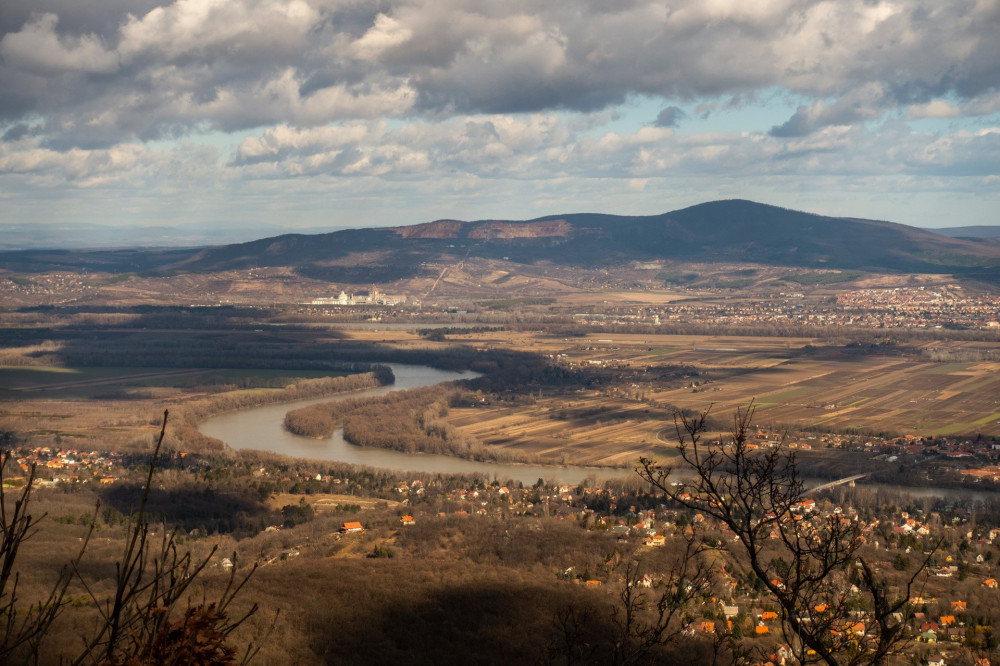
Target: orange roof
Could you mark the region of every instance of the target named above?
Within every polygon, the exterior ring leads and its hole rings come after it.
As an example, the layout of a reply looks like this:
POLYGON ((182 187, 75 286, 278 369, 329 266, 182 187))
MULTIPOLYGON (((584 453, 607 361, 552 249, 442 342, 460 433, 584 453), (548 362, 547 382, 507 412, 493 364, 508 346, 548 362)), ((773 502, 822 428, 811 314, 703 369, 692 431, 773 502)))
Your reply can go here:
POLYGON ((353 530, 351 529, 359 530, 363 529, 362 524, 356 521, 354 522, 345 522, 340 529, 345 530, 353 530))

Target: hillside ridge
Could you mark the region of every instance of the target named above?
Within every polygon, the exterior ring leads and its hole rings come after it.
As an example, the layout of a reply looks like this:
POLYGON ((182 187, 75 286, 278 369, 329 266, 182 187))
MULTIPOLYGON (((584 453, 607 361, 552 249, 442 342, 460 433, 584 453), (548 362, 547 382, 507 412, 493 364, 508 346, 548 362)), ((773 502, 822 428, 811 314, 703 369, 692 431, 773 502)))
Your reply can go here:
POLYGON ((0 253, 0 266, 14 271, 75 270, 154 273, 206 272, 280 266, 293 267, 302 275, 342 282, 364 282, 400 279, 426 272, 428 263, 456 261, 465 257, 595 268, 636 261, 673 260, 708 262, 737 262, 816 268, 857 269, 882 272, 956 273, 996 281, 1000 272, 1000 240, 955 238, 894 222, 826 216, 740 199, 707 202, 662 214, 639 216, 585 213, 548 215, 528 220, 487 219, 471 221, 442 219, 416 225, 342 230, 317 234, 288 233, 247 242, 199 248, 102 250, 98 251, 38 250, 0 253))

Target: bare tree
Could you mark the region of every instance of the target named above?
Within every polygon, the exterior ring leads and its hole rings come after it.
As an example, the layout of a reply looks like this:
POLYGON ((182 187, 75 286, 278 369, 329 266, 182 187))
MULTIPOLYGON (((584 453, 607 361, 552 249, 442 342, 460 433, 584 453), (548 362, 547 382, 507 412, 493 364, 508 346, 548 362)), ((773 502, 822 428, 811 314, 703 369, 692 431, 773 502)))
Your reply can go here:
MULTIPOLYGON (((4 473, 12 455, 6 451, 0 454, 0 663, 6 663, 15 657, 25 661, 37 661, 40 644, 63 607, 63 600, 71 578, 69 566, 63 569, 44 600, 29 605, 26 610, 19 610, 18 584, 19 576, 15 566, 20 547, 37 533, 37 525, 46 516, 34 517, 29 513, 31 495, 35 480, 36 469, 34 465, 30 467, 23 487, 11 506, 7 495, 4 473)), ((78 563, 85 549, 90 535, 89 531, 74 564, 78 563)))
POLYGON ((755 408, 752 404, 735 412, 729 441, 711 444, 701 441, 707 430, 708 410, 694 416, 679 414, 674 418, 682 469, 676 471, 693 475, 693 480, 678 481, 670 475, 675 471, 643 457, 637 470, 639 476, 677 502, 717 520, 736 534, 735 556, 748 562, 749 568, 773 596, 781 611, 782 632, 802 663, 851 664, 879 664, 905 647, 907 637, 902 619, 908 608, 909 590, 928 563, 926 559, 912 576, 893 589, 859 553, 864 541, 859 523, 839 516, 823 517, 809 514, 804 504, 804 486, 797 472, 795 455, 780 446, 757 452, 747 439, 755 408))
POLYGON ((101 599, 75 568, 76 577, 101 613, 101 621, 97 630, 85 643, 85 647, 73 663, 106 665, 179 663, 192 664, 226 664, 247 663, 256 653, 260 646, 248 645, 241 661, 236 661, 236 649, 227 644, 228 636, 259 609, 256 604, 235 619, 229 617, 230 605, 257 567, 238 579, 234 565, 225 589, 217 601, 210 602, 203 598, 200 603, 192 605, 189 599, 189 588, 208 565, 218 549, 215 545, 204 559, 195 560, 189 552, 179 553, 173 532, 164 525, 158 546, 152 545, 146 508, 158 457, 164 439, 169 412, 165 410, 160 434, 154 449, 138 509, 128 518, 122 559, 116 563, 115 591, 111 599, 101 599))
MULTIPOLYGON (((261 645, 249 643, 241 655, 228 643, 229 635, 259 609, 255 603, 241 614, 233 614, 232 604, 257 567, 240 576, 234 566, 220 596, 211 602, 202 594, 200 599, 193 599, 192 586, 209 564, 216 551, 216 547, 202 560, 178 549, 173 533, 164 526, 158 543, 153 542, 146 508, 158 457, 164 440, 168 414, 166 410, 159 438, 154 449, 138 509, 129 516, 122 556, 116 564, 115 590, 109 598, 100 594, 79 570, 89 539, 89 531, 78 556, 64 570, 45 600, 29 606, 26 612, 18 610, 16 563, 20 547, 36 533, 40 518, 33 518, 29 512, 35 469, 30 470, 24 487, 10 511, 0 482, 0 664, 15 659, 25 663, 38 661, 44 639, 49 638, 51 626, 63 608, 68 585, 74 580, 82 586, 99 612, 99 621, 90 635, 84 637, 84 647, 71 664, 99 664, 103 666, 161 664, 232 665, 249 663, 261 645)), ((10 455, 4 453, 0 465, 0 481, 10 455)))
POLYGON ((679 537, 685 543, 673 551, 667 566, 649 566, 656 571, 657 584, 654 589, 645 572, 646 567, 639 559, 630 558, 622 565, 620 586, 610 610, 610 631, 603 640, 594 629, 601 622, 594 609, 567 607, 560 610, 555 616, 556 640, 549 648, 547 657, 551 663, 582 664, 605 663, 623 666, 654 662, 659 649, 679 643, 693 617, 692 608, 706 602, 711 590, 712 570, 706 555, 708 550, 699 534, 679 537))
POLYGON ((621 590, 618 595, 619 604, 613 608, 612 621, 616 630, 616 638, 611 663, 624 665, 642 663, 655 648, 677 642, 690 620, 689 609, 694 605, 703 603, 709 595, 712 576, 711 568, 703 556, 706 551, 703 541, 694 535, 683 538, 684 547, 677 552, 666 572, 658 575, 660 582, 656 592, 645 586, 643 568, 638 560, 630 560, 625 565, 621 590))

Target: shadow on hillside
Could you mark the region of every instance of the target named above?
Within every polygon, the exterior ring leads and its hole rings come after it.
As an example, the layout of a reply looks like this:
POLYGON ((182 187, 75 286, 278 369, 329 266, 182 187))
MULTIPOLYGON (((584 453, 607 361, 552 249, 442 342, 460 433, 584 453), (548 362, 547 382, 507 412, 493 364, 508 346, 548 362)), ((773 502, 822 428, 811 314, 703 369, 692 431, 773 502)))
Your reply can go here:
MULTIPOLYGON (((465 663, 490 664, 575 663, 610 663, 616 634, 605 595, 566 584, 562 589, 515 582, 504 585, 494 583, 430 590, 411 596, 408 584, 389 590, 358 590, 367 600, 338 599, 338 609, 323 618, 329 630, 313 633, 322 636, 313 647, 326 663, 350 664, 395 663, 420 664, 465 663), (571 608, 578 622, 568 636, 556 620, 559 613, 571 608), (344 617, 343 608, 354 610, 351 617, 344 617)), ((655 650, 648 663, 707 663, 706 646, 693 640, 655 650)))
MULTIPOLYGON (((146 510, 150 523, 162 521, 187 533, 197 530, 201 534, 233 534, 238 537, 256 534, 269 525, 281 521, 277 514, 247 493, 221 491, 208 487, 195 487, 187 485, 173 488, 151 488, 146 510)), ((103 519, 112 524, 135 511, 141 500, 142 487, 138 485, 116 484, 101 493, 101 504, 104 512, 103 519)))

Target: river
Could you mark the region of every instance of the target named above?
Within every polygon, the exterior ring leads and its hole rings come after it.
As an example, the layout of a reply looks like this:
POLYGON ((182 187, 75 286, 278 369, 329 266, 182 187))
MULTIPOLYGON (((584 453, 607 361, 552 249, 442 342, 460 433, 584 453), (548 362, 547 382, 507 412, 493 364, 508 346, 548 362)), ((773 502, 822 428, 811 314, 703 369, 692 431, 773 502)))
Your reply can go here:
POLYGON ((598 468, 481 462, 437 454, 407 453, 386 449, 357 446, 344 440, 342 429, 338 429, 331 438, 319 440, 295 435, 285 430, 282 425, 285 414, 291 410, 311 404, 358 397, 380 396, 395 391, 421 387, 478 376, 476 373, 447 371, 421 366, 389 364, 396 378, 395 384, 358 392, 263 406, 223 414, 207 419, 198 426, 203 434, 222 440, 235 449, 259 449, 295 457, 334 461, 404 471, 439 473, 467 473, 480 474, 492 479, 519 481, 529 486, 539 479, 576 485, 590 478, 611 478, 626 475, 629 471, 598 468))
MULTIPOLYGON (((422 366, 387 364, 392 368, 396 379, 394 384, 364 391, 264 406, 222 414, 204 421, 198 428, 204 434, 222 440, 234 449, 259 449, 295 457, 326 460, 404 471, 439 473, 463 473, 480 474, 492 479, 519 481, 527 485, 540 479, 576 485, 589 479, 616 478, 635 473, 628 470, 566 466, 482 462, 435 454, 412 453, 354 445, 345 440, 341 429, 337 429, 331 438, 320 440, 298 436, 286 431, 282 425, 285 414, 291 410, 311 404, 358 397, 380 396, 395 391, 423 387, 449 381, 477 377, 477 373, 448 371, 422 366)), ((944 497, 959 501, 978 500, 997 500, 997 494, 972 490, 923 487, 888 486, 862 480, 856 484, 862 488, 889 490, 917 497, 944 497)), ((821 479, 805 479, 807 488, 828 482, 821 479)))

